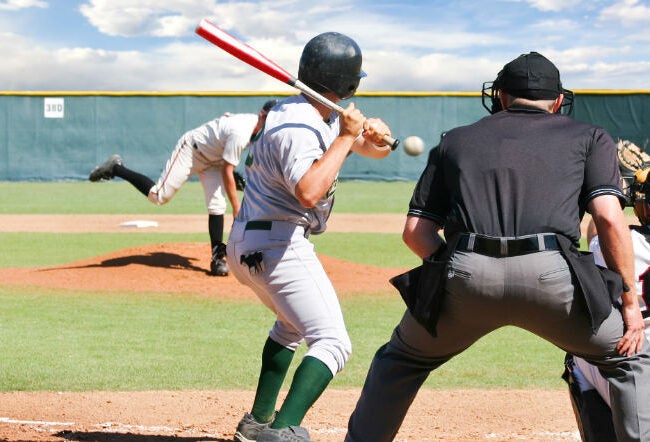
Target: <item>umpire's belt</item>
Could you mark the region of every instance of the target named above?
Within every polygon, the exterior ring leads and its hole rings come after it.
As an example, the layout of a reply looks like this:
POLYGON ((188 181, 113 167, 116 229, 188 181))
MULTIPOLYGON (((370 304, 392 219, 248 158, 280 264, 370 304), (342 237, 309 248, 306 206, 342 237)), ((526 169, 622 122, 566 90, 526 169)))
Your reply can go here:
POLYGON ((546 250, 560 250, 556 235, 551 233, 544 233, 514 237, 498 237, 488 236, 472 233, 462 233, 456 246, 456 250, 467 251, 493 257, 507 257, 518 256, 546 250))

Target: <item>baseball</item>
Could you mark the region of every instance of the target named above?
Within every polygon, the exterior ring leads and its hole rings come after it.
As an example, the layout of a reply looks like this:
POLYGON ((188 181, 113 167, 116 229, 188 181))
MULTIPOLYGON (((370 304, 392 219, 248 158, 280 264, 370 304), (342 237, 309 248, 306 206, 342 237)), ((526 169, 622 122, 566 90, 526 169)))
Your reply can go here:
POLYGON ((425 146, 424 142, 421 137, 415 136, 407 136, 403 141, 403 148, 406 153, 411 156, 416 156, 421 154, 424 150, 425 146))

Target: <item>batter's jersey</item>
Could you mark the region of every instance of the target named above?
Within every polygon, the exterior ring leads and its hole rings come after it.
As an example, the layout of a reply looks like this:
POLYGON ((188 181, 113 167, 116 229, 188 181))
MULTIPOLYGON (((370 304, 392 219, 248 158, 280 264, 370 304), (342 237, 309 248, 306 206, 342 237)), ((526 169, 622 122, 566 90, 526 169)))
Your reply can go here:
POLYGON ((262 135, 251 145, 246 163, 246 172, 247 184, 237 221, 262 220, 277 220, 288 221, 304 227, 309 232, 314 234, 323 232, 333 204, 336 181, 328 193, 311 209, 304 208, 295 195, 295 189, 297 184, 315 161, 319 160, 339 134, 339 115, 333 112, 326 123, 313 106, 301 94, 286 99, 268 113, 262 135))
MULTIPOLYGON (((630 226, 635 260, 635 281, 637 293, 639 297, 639 302, 642 312, 648 310, 650 298, 650 227, 630 226)), ((594 255, 594 259, 597 265, 605 267, 606 265, 599 243, 598 236, 594 236, 590 242, 589 249, 594 255)), ((650 327, 650 317, 645 317, 645 323, 646 327, 650 327)), ((648 316, 645 312, 644 316, 648 316)))
POLYGON ((258 115, 245 113, 239 114, 226 113, 219 117, 185 133, 186 139, 201 153, 207 162, 217 167, 222 167, 224 161, 235 166, 239 163, 242 151, 249 143, 254 129, 258 120, 258 115))
POLYGON ((463 231, 502 237, 510 237, 547 232, 562 234, 570 238, 577 244, 580 238, 580 221, 590 200, 602 194, 614 194, 624 201, 624 196, 619 187, 619 174, 615 142, 603 129, 559 114, 551 114, 534 108, 516 107, 486 117, 471 125, 453 129, 443 136, 438 147, 432 150, 427 166, 417 185, 409 206, 409 215, 427 218, 444 227, 447 238, 463 231))

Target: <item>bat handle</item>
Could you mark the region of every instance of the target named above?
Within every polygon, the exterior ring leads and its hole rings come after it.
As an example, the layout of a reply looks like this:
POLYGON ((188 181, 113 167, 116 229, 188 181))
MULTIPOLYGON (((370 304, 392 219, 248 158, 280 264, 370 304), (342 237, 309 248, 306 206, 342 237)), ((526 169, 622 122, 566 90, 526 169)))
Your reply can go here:
MULTIPOLYGON (((288 83, 290 85, 298 89, 302 92, 339 114, 345 110, 341 106, 333 102, 303 83, 299 80, 295 78, 291 78, 288 83)), ((384 135, 383 140, 390 148, 393 152, 398 146, 400 141, 387 135, 384 135)))
POLYGON ((383 141, 388 145, 389 145, 392 151, 396 150, 400 143, 400 140, 387 135, 383 136, 383 141))

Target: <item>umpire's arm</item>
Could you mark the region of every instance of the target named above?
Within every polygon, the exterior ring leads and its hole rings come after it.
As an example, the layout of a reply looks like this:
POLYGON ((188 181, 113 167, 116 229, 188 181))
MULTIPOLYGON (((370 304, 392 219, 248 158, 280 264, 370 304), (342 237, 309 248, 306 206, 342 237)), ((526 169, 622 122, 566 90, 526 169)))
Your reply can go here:
POLYGON ((428 256, 437 251, 444 242, 439 233, 441 227, 431 220, 426 218, 409 215, 407 217, 402 236, 404 243, 418 256, 423 259, 428 256))
POLYGON ((612 269, 621 275, 628 290, 622 294, 622 315, 626 326, 625 333, 616 347, 620 354, 632 355, 641 351, 644 338, 644 322, 640 310, 636 290, 634 274, 634 258, 630 231, 625 220, 618 196, 608 194, 597 196, 591 200, 588 207, 591 214, 597 230, 602 253, 608 268, 612 269))

